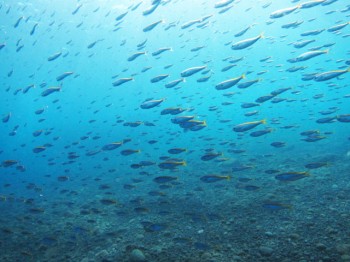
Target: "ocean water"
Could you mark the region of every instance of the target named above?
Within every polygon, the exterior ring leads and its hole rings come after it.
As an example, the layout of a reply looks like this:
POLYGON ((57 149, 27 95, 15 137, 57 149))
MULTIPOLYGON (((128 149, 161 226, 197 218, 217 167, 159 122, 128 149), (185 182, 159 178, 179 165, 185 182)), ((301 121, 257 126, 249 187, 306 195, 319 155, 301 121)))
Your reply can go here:
POLYGON ((85 1, 1 0, 0 5, 0 120, 0 261, 301 261, 350 261, 350 24, 350 2, 345 0, 281 1, 224 0, 219 2, 206 0, 85 1))

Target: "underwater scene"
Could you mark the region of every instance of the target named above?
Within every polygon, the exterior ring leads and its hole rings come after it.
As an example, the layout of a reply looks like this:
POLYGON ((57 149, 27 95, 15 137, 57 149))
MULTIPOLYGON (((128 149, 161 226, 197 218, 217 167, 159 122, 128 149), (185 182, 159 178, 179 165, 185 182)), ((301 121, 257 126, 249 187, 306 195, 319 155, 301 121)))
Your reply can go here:
POLYGON ((0 261, 34 261, 125 262, 129 261, 168 262, 226 262, 234 261, 319 262, 350 261, 350 0, 128 0, 21 0, 0 0, 0 172, 0 261))

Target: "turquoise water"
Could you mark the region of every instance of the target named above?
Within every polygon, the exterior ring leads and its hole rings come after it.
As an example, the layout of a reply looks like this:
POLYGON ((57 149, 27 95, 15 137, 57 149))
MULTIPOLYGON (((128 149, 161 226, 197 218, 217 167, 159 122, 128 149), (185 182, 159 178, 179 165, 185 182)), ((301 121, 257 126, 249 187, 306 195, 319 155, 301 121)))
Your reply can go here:
POLYGON ((348 1, 225 1, 216 3, 212 1, 107 1, 0 1, 0 80, 1 84, 0 203, 0 261, 350 261, 349 216, 350 135, 349 72, 350 5, 348 1), (303 47, 295 46, 305 40, 311 41, 303 47), (243 85, 254 80, 248 88, 243 85), (154 79, 163 75, 163 80, 154 79))

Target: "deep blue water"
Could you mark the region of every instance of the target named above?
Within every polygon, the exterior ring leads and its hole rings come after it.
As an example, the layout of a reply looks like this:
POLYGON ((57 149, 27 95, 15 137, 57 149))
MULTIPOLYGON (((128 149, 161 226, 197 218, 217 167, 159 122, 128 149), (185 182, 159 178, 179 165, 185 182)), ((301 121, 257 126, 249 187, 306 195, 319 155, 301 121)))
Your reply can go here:
POLYGON ((345 261, 350 249, 338 247, 350 243, 349 237, 350 111, 349 71, 350 65, 350 3, 344 0, 296 1, 225 1, 218 2, 197 0, 111 1, 28 1, 0 1, 0 108, 1 120, 0 161, 0 234, 0 261, 129 261, 130 252, 136 248, 143 251, 148 261, 281 261, 345 261), (217 85, 227 80, 238 82, 223 91, 217 85), (185 76, 183 71, 203 66, 198 72, 185 76), (237 43, 248 44, 254 37, 256 41, 247 47, 236 50, 237 43), (264 254, 264 245, 274 250, 273 254, 264 254), (320 229, 331 227, 338 232, 334 234, 320 229), (311 42, 298 49, 297 44, 307 40, 311 42), (166 74, 164 79, 157 82, 151 79, 166 74), (243 83, 257 81, 245 89, 243 83), (248 129, 237 133, 240 124, 248 129), (182 116, 191 117, 178 124, 182 116), (267 130, 260 136, 252 132, 267 130), (175 79, 180 82, 169 87, 175 79), (319 243, 328 245, 324 250, 319 243))

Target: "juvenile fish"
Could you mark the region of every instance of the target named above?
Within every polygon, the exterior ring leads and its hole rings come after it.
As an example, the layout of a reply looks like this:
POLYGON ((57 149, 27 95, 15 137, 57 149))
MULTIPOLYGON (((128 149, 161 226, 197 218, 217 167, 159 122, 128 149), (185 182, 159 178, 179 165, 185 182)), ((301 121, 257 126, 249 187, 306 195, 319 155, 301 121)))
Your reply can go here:
POLYGON ((342 24, 336 25, 326 30, 329 32, 334 32, 339 30, 345 27, 350 24, 350 22, 347 22, 342 24))
POLYGON ((137 52, 135 53, 128 58, 127 61, 131 62, 132 61, 133 61, 138 57, 142 55, 144 55, 147 53, 145 52, 137 52))
POLYGON ((159 21, 153 23, 147 26, 143 29, 143 32, 148 32, 154 29, 155 27, 163 22, 163 20, 159 20, 159 21))
POLYGON ((142 103, 140 107, 142 109, 149 109, 157 106, 162 103, 165 99, 159 99, 157 100, 149 100, 142 103))
POLYGON ((257 36, 256 37, 247 39, 237 42, 233 44, 232 44, 231 48, 234 50, 239 50, 244 49, 251 46, 252 45, 260 39, 263 38, 263 34, 261 34, 257 36))
POLYGON ((9 113, 4 117, 2 118, 2 122, 5 123, 7 123, 9 120, 11 116, 11 113, 9 113))
POLYGON ((171 169, 169 170, 175 169, 179 166, 186 166, 186 162, 184 161, 178 161, 168 160, 164 162, 161 162, 158 166, 159 168, 164 169, 171 169))
POLYGON ((321 3, 325 2, 325 0, 315 0, 306 2, 300 4, 300 8, 302 9, 311 8, 318 5, 323 4, 321 3))
POLYGON ((291 28, 295 28, 302 24, 304 22, 302 21, 296 21, 294 22, 280 26, 283 28, 287 29, 291 28))
POLYGON ((35 88, 35 85, 33 84, 31 85, 30 85, 24 88, 22 91, 24 94, 28 92, 31 88, 35 88))
POLYGON ((283 182, 289 182, 298 180, 306 177, 310 175, 306 172, 285 172, 287 173, 282 173, 275 176, 275 180, 276 179, 283 182))
POLYGON ((239 37, 244 35, 251 27, 252 29, 252 25, 249 25, 249 26, 239 32, 234 35, 235 37, 239 37))
POLYGON ((181 113, 187 110, 179 107, 175 107, 177 108, 168 108, 164 109, 161 111, 161 115, 165 115, 169 114, 172 115, 176 115, 181 113))
POLYGON ((337 116, 337 120, 340 122, 346 123, 350 123, 350 114, 342 114, 344 115, 339 115, 337 116))
POLYGON ((153 179, 153 181, 157 183, 167 183, 172 181, 177 180, 177 177, 169 176, 160 176, 153 179))
POLYGON ((255 137, 259 137, 272 132, 274 130, 270 128, 262 130, 252 132, 251 134, 250 132, 250 136, 255 137))
POLYGON ((60 81, 73 74, 73 72, 66 72, 60 75, 55 79, 58 81, 60 81))
POLYGON ((128 13, 128 11, 124 13, 123 13, 118 16, 117 16, 115 20, 118 21, 122 20, 128 13))
POLYGON ((198 20, 192 20, 188 22, 187 22, 181 26, 181 29, 185 29, 188 28, 193 25, 197 23, 200 23, 201 21, 201 19, 196 19, 198 20))
POLYGON ((16 22, 14 26, 14 28, 17 28, 19 25, 21 21, 24 17, 22 15, 16 22))
POLYGON ((214 7, 217 8, 221 8, 226 6, 234 2, 234 0, 224 0, 217 2, 214 7))
POLYGON ((33 35, 34 34, 36 29, 38 25, 38 23, 36 23, 33 27, 30 33, 30 35, 33 35))
POLYGON ((81 4, 79 5, 78 5, 74 11, 73 10, 72 15, 74 15, 79 11, 82 6, 82 4, 81 4))
POLYGON ((166 84, 165 85, 166 88, 171 88, 177 86, 179 83, 184 82, 185 82, 185 79, 183 78, 179 79, 178 79, 170 82, 166 84))
POLYGON ((217 90, 222 90, 227 89, 235 85, 244 78, 245 78, 245 75, 244 74, 239 77, 231 79, 218 83, 215 87, 217 90))
POLYGON ((256 80, 251 80, 246 82, 240 83, 237 85, 238 88, 243 89, 247 88, 254 84, 259 82, 260 81, 262 80, 260 79, 254 79, 256 80))
POLYGON ((305 41, 296 42, 292 45, 296 48, 301 48, 313 42, 315 42, 315 40, 303 40, 305 41))
POLYGON ((162 74, 164 75, 159 75, 155 77, 150 80, 151 83, 156 83, 168 77, 170 75, 168 74, 162 74))
POLYGON ((270 14, 270 18, 273 19, 280 18, 286 15, 290 14, 301 7, 301 5, 297 5, 297 6, 292 7, 278 10, 270 14))
POLYGON ((105 151, 110 151, 120 147, 123 143, 124 142, 112 142, 114 143, 107 144, 102 147, 102 150, 105 151))
POLYGON ((48 58, 47 60, 49 61, 53 61, 59 57, 61 56, 62 52, 57 52, 59 53, 56 53, 49 57, 48 58))
POLYGON ((49 87, 48 89, 44 90, 41 94, 42 97, 45 97, 55 92, 59 92, 61 89, 61 87, 49 87))
POLYGON ((198 83, 206 82, 210 79, 211 75, 207 76, 204 76, 198 79, 197 80, 198 83))
POLYGON ((181 77, 188 77, 192 75, 205 69, 208 66, 204 65, 206 66, 201 66, 189 68, 181 72, 181 77))
POLYGON ((343 70, 338 70, 330 71, 318 74, 315 75, 313 79, 313 80, 318 82, 325 81, 338 77, 343 74, 350 72, 350 68, 343 70))
POLYGON ((171 119, 171 122, 175 124, 179 124, 190 121, 190 120, 194 119, 194 116, 178 116, 176 117, 171 119))
POLYGON ((153 4, 147 9, 144 11, 143 10, 143 15, 146 16, 151 14, 156 10, 159 5, 161 1, 156 2, 158 3, 153 4))
POLYGON ((243 123, 235 126, 233 129, 233 131, 238 132, 244 132, 249 130, 261 124, 266 124, 266 120, 259 120, 261 121, 256 121, 243 123))
POLYGON ((133 78, 121 78, 112 83, 114 87, 115 86, 119 86, 125 83, 133 80, 133 78))
POLYGON ((293 63, 309 60, 310 59, 323 54, 326 54, 330 51, 328 50, 319 50, 315 51, 312 51, 304 53, 295 58, 289 59, 288 58, 288 62, 293 63))
POLYGON ((318 30, 314 30, 305 32, 300 34, 302 36, 304 36, 317 35, 323 32, 324 31, 326 30, 324 29, 320 29, 318 30))
POLYGON ((35 147, 33 150, 34 153, 38 153, 42 152, 46 150, 46 147, 42 146, 37 146, 39 147, 35 147))
POLYGON ((207 183, 212 183, 224 180, 228 180, 228 181, 230 180, 230 176, 226 176, 214 175, 205 175, 200 178, 201 181, 207 183))
POLYGON ((172 51, 172 48, 168 47, 164 48, 161 48, 156 51, 152 53, 152 56, 157 56, 161 54, 166 51, 172 51))

